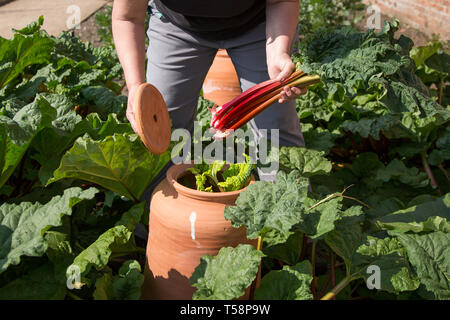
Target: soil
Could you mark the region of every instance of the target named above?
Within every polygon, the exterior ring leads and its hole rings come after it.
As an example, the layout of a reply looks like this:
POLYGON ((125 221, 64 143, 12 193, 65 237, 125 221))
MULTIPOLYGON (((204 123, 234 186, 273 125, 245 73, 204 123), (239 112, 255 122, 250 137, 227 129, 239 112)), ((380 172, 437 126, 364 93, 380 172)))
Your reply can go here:
POLYGON ((97 32, 97 28, 98 28, 95 17, 97 13, 107 12, 107 6, 112 6, 113 1, 108 1, 108 3, 100 9, 92 14, 80 24, 80 29, 74 29, 74 35, 79 36, 81 40, 85 41, 89 41, 95 46, 101 46, 102 44, 101 39, 97 32))

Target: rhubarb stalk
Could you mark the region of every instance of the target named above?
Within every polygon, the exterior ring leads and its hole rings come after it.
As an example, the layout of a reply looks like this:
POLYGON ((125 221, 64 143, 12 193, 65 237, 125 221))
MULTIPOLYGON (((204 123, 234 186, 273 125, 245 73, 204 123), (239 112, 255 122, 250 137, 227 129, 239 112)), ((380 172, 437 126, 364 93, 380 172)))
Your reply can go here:
POLYGON ((211 126, 216 129, 222 132, 237 129, 246 123, 279 99, 285 86, 304 88, 308 86, 320 82, 320 76, 308 76, 302 70, 297 70, 283 82, 272 80, 265 81, 247 90, 231 101, 219 107, 215 106, 210 110, 212 115, 211 126))
MULTIPOLYGON (((264 110, 279 99, 280 99, 281 95, 281 89, 280 92, 265 102, 258 106, 246 115, 230 128, 234 130, 244 125, 258 114, 264 110)), ((304 88, 308 86, 319 82, 320 78, 317 76, 313 76, 309 77, 304 77, 297 80, 293 82, 291 86, 299 87, 300 88, 304 88)))
POLYGON ((321 300, 330 300, 337 296, 337 294, 341 291, 351 282, 352 278, 349 276, 347 276, 335 287, 333 289, 320 299, 321 300))

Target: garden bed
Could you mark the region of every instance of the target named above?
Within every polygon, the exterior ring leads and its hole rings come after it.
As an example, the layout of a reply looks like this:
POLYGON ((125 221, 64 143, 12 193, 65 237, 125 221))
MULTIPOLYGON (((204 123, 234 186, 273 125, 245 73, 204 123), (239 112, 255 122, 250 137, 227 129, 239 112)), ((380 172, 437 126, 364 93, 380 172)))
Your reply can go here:
MULTIPOLYGON (((247 186, 249 171, 245 170, 240 186, 246 186, 235 202, 226 206, 224 216, 235 229, 245 227, 247 238, 257 244, 222 248, 216 255, 204 255, 189 280, 195 291, 193 299, 238 299, 250 286, 253 299, 450 299, 450 178, 448 173, 450 130, 448 47, 438 41, 412 50, 411 40, 398 34, 398 21, 391 21, 379 32, 358 32, 349 28, 312 31, 301 43, 301 51, 292 58, 304 72, 320 76, 321 82, 310 87, 307 94, 297 99, 297 111, 306 143, 306 147, 284 147, 272 150, 280 165, 276 183, 258 180, 247 186), (262 278, 259 287, 251 286, 259 273, 262 278)), ((15 32, 15 39, 1 41, 0 106, 0 218, 2 236, 0 242, 0 299, 139 299, 144 278, 145 244, 134 236, 136 224, 149 224, 147 203, 140 200, 143 192, 169 160, 171 149, 160 155, 151 154, 133 131, 125 116, 127 97, 123 95, 122 71, 114 49, 109 46, 92 46, 67 33, 52 38, 40 29, 44 20, 39 20, 15 32)), ((199 97, 197 118, 202 122, 204 132, 210 127, 212 102, 199 97)), ((207 174, 200 168, 195 174, 197 192, 217 191, 207 174)), ((187 241, 202 241, 191 236, 192 229, 186 227, 187 241)), ((193 211, 187 206, 182 213, 188 217, 193 211)), ((212 141, 201 140, 203 149, 212 141)))

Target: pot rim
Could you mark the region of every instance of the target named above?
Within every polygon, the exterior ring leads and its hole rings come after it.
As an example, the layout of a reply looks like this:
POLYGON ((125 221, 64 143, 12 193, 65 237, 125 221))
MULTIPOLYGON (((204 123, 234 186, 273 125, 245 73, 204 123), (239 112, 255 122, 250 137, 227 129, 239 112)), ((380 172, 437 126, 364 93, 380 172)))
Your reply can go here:
MULTIPOLYGON (((199 200, 214 201, 220 201, 235 200, 243 190, 244 191, 247 187, 236 191, 222 192, 206 192, 193 189, 187 187, 180 184, 177 180, 187 169, 193 167, 195 164, 176 164, 169 168, 166 174, 166 178, 169 183, 174 187, 177 192, 185 196, 190 198, 194 198, 199 200)), ((252 173, 250 184, 254 183, 255 179, 254 175, 252 173)))

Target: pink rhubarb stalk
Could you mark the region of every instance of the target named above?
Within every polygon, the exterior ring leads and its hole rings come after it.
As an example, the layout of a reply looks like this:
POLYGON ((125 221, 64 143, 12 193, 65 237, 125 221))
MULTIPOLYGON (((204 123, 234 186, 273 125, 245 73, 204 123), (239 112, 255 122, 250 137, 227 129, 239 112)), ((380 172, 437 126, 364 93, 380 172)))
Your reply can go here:
POLYGON ((215 105, 210 111, 212 116, 211 127, 222 133, 239 128, 279 99, 285 86, 304 88, 320 81, 319 76, 308 76, 302 70, 297 70, 288 78, 283 82, 272 80, 265 81, 247 90, 231 101, 219 107, 215 105))

